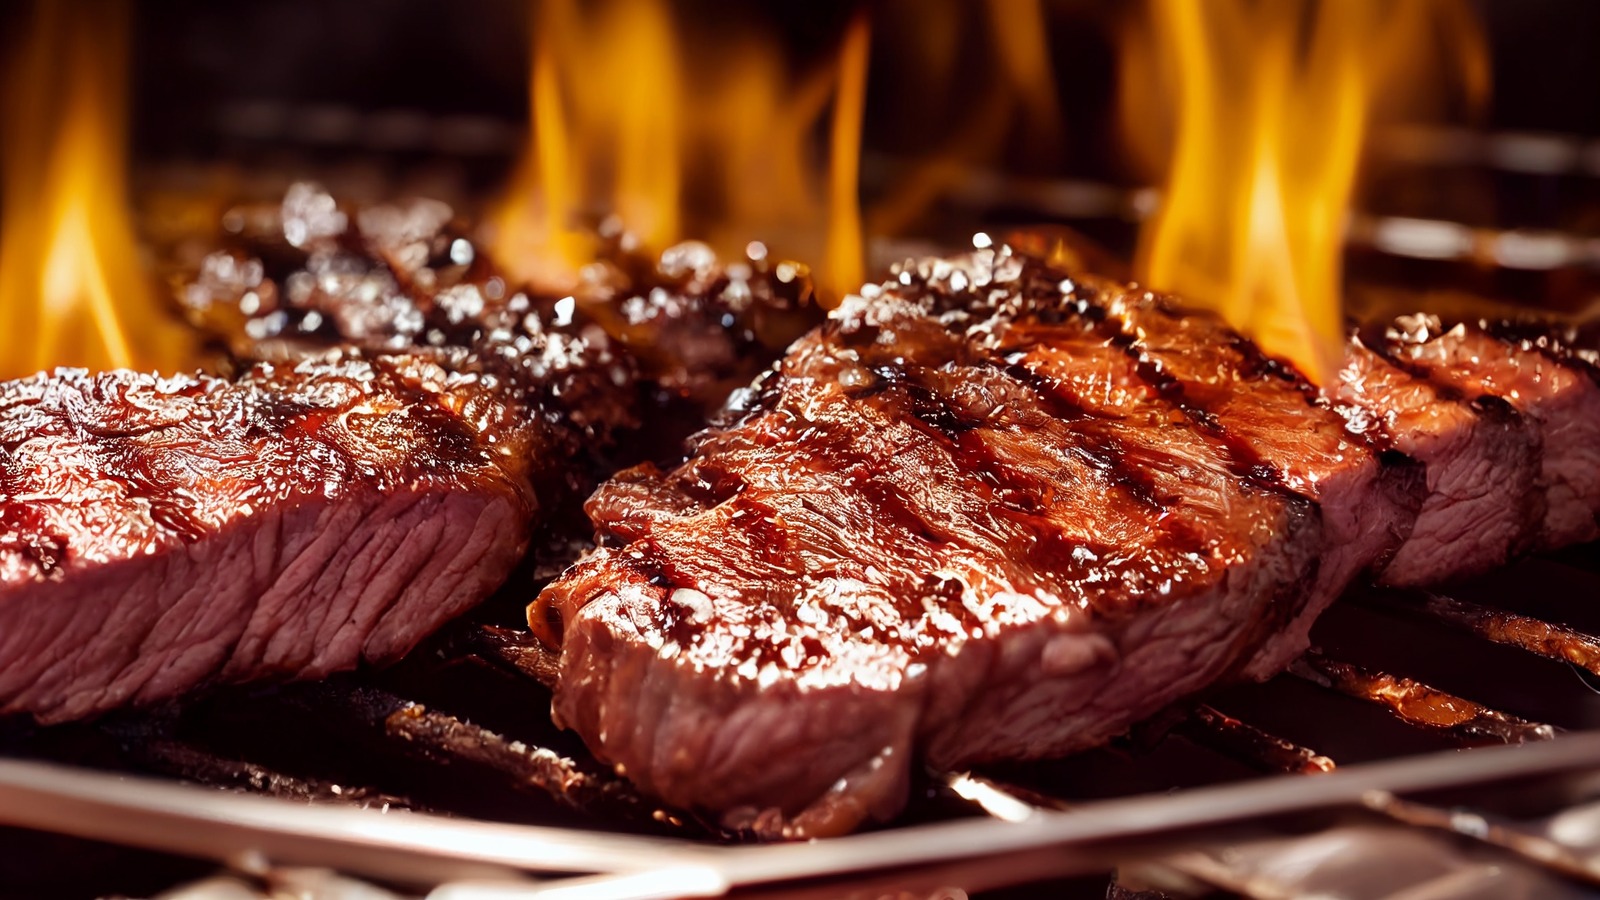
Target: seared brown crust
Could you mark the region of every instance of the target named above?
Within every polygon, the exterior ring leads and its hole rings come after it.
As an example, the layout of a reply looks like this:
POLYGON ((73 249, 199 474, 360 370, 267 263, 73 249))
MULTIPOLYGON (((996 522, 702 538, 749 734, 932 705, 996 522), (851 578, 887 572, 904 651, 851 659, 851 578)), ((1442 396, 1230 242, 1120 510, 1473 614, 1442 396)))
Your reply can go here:
POLYGON ((225 235, 223 248, 206 255, 195 270, 179 273, 177 295, 192 321, 223 343, 238 360, 290 361, 352 345, 375 353, 423 352, 448 355, 447 363, 493 374, 516 395, 510 398, 543 416, 549 428, 569 430, 584 443, 600 447, 637 423, 633 364, 605 332, 569 303, 517 289, 498 274, 445 204, 425 199, 363 208, 344 206, 315 184, 294 184, 280 205, 236 210, 238 232, 225 235))
POLYGON ((123 371, 92 375, 82 370, 62 370, 0 385, 0 524, 0 578, 8 585, 20 579, 63 579, 79 568, 152 552, 177 542, 194 542, 266 505, 370 490, 385 492, 404 486, 477 489, 485 484, 514 496, 531 510, 526 481, 527 457, 544 438, 499 401, 495 379, 454 372, 419 357, 363 357, 351 354, 304 360, 293 366, 258 365, 236 380, 197 376, 160 377, 123 371))
POLYGON ((1410 538, 1380 574, 1380 580, 1395 585, 1434 585, 1446 580, 1474 575, 1505 563, 1529 547, 1541 529, 1546 503, 1536 483, 1540 465, 1540 435, 1537 425, 1499 397, 1484 395, 1468 398, 1452 385, 1436 381, 1426 367, 1416 366, 1397 354, 1379 328, 1352 332, 1346 350, 1345 365, 1327 391, 1353 432, 1374 435, 1426 466, 1427 500, 1419 511, 1410 538))
POLYGON ((1238 464, 1319 504, 1327 537, 1314 584, 1300 595, 1278 631, 1243 669, 1248 678, 1265 678, 1277 673, 1305 648, 1314 619, 1364 570, 1382 569, 1407 539, 1426 494, 1424 470, 1414 459, 1394 451, 1381 433, 1351 431, 1342 415, 1292 366, 1269 357, 1213 315, 1186 310, 1173 299, 1109 284, 1099 286, 1110 313, 1120 321, 1125 340, 1141 361, 1141 369, 1199 425, 1228 443, 1238 464))

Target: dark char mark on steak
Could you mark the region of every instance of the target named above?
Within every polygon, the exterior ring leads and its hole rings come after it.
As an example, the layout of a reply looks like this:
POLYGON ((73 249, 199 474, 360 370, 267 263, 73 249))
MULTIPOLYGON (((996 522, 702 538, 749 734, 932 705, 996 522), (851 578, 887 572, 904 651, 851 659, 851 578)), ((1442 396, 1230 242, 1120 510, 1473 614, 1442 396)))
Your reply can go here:
POLYGON ((1324 393, 1220 323, 1141 289, 1068 273, 1003 247, 951 260, 914 260, 851 300, 732 403, 679 467, 638 466, 604 484, 587 505, 601 548, 551 585, 529 609, 530 627, 560 653, 554 712, 606 762, 664 801, 721 815, 726 825, 795 838, 840 833, 899 810, 913 765, 952 770, 996 760, 1056 756, 1099 743, 1167 705, 1224 679, 1270 677, 1305 649, 1310 622, 1353 580, 1365 574, 1403 583, 1412 564, 1433 581, 1585 534, 1600 487, 1586 482, 1566 441, 1600 427, 1586 357, 1464 325, 1451 340, 1494 346, 1502 361, 1483 370, 1484 350, 1438 352, 1438 328, 1397 327, 1379 346, 1353 335, 1340 381, 1324 393))

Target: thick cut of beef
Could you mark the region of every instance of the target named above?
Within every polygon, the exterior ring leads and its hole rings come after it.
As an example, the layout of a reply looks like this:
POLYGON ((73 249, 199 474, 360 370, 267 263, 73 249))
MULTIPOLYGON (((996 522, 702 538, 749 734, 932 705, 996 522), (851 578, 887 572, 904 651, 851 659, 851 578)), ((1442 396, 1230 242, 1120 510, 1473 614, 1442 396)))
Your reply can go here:
POLYGON ((65 370, 0 387, 0 712, 27 712, 50 722, 168 697, 203 682, 318 676, 359 663, 390 661, 503 584, 553 510, 593 486, 593 457, 635 421, 633 371, 602 330, 508 288, 464 237, 447 206, 427 201, 348 210, 311 185, 297 185, 269 215, 238 214, 230 249, 210 252, 180 279, 180 297, 191 318, 232 352, 236 377, 158 377, 122 372, 97 375, 65 370))
POLYGON ((1271 473, 1283 486, 1319 503, 1326 533, 1315 582, 1301 594, 1286 626, 1263 644, 1244 674, 1261 679, 1277 673, 1304 650, 1312 623, 1362 571, 1386 563, 1408 537, 1424 495, 1424 472, 1414 461, 1394 453, 1373 435, 1351 432, 1341 415, 1324 403, 1320 393, 1293 368, 1263 355, 1254 345, 1212 316, 1186 311, 1167 298, 1099 283, 1092 288, 1103 297, 1107 314, 1117 322, 1148 373, 1199 427, 1226 437, 1239 464, 1271 473))
POLYGON ((1542 526, 1533 539, 1538 547, 1549 549, 1600 537, 1600 379, 1591 356, 1574 352, 1551 335, 1521 332, 1513 326, 1487 322, 1460 323, 1447 327, 1434 315, 1419 315, 1400 318, 1384 337, 1391 354, 1465 396, 1490 398, 1512 408, 1531 423, 1540 451, 1535 483, 1544 504, 1542 526))
POLYGON ((1531 543, 1541 528, 1546 502, 1536 483, 1540 468, 1539 435, 1533 423, 1500 397, 1482 394, 1466 395, 1451 385, 1430 380, 1426 371, 1400 361, 1382 334, 1375 339, 1353 332, 1346 349, 1345 364, 1327 391, 1355 434, 1372 435, 1425 464, 1428 493, 1409 538, 1379 575, 1382 582, 1402 586, 1427 585, 1479 573, 1506 563, 1531 543))
POLYGON ((494 375, 470 374, 427 358, 337 354, 288 366, 260 365, 233 379, 60 371, 0 385, 0 710, 57 721, 172 696, 204 682, 317 677, 366 661, 389 662, 496 588, 523 554, 535 508, 529 473, 568 452, 523 409, 504 403, 505 391, 494 375))
POLYGON ((1486 475, 1528 485, 1539 465, 1536 423, 1556 415, 1452 388, 1392 347, 1380 355, 1355 342, 1342 384, 1326 396, 1216 320, 1145 291, 1069 274, 1003 248, 900 266, 893 281, 853 298, 733 404, 678 468, 635 467, 600 488, 588 505, 602 548, 550 586, 529 610, 530 626, 560 652, 554 710, 599 756, 666 801, 719 814, 728 825, 793 836, 832 834, 897 811, 914 764, 949 770, 997 760, 1055 756, 1096 744, 1161 708, 1222 679, 1270 676, 1304 649, 1311 621, 1352 579, 1425 556, 1437 578, 1525 547, 1543 525, 1528 503, 1494 511, 1501 489, 1476 487, 1486 475), (1458 516, 1492 523, 1497 533, 1464 539, 1458 516))

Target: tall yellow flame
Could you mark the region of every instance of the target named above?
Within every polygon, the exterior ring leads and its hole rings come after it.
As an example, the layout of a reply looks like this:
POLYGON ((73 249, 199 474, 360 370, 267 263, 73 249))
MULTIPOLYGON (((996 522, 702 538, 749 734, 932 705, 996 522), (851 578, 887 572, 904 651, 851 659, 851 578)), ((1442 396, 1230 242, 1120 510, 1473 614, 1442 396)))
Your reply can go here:
POLYGON ((495 255, 516 276, 557 284, 593 258, 594 244, 586 222, 613 212, 646 250, 688 238, 705 239, 726 253, 759 239, 796 258, 819 260, 822 281, 852 289, 862 274, 857 179, 870 30, 865 16, 854 17, 845 29, 838 52, 823 66, 798 75, 790 71, 776 38, 754 27, 729 35, 717 31, 715 48, 695 48, 709 36, 683 32, 666 0, 611 0, 583 5, 571 0, 544 0, 535 13, 530 94, 533 127, 529 146, 495 217, 495 255), (827 159, 816 160, 819 142, 827 159))
POLYGON ((74 5, 41 0, 33 6, 29 35, 6 72, 0 166, 4 189, 0 221, 0 378, 19 377, 57 364, 99 369, 118 367, 165 367, 187 361, 192 346, 162 308, 140 264, 128 211, 123 156, 125 152, 128 8, 119 0, 74 5))
POLYGON ((1142 232, 1134 268, 1142 281, 1211 306, 1273 353, 1288 357, 1319 383, 1336 367, 1340 355, 1343 230, 1373 110, 1430 81, 1424 60, 1441 28, 1463 29, 1462 4, 1430 0, 1348 0, 1257 2, 1250 0, 1150 0, 1152 34, 1128 48, 1123 114, 1137 150, 1154 157, 1170 135, 1170 161, 1159 210, 1142 232), (1165 97, 1176 106, 1171 134, 1157 124, 1165 97), (1154 62, 1154 76, 1139 65, 1154 62))

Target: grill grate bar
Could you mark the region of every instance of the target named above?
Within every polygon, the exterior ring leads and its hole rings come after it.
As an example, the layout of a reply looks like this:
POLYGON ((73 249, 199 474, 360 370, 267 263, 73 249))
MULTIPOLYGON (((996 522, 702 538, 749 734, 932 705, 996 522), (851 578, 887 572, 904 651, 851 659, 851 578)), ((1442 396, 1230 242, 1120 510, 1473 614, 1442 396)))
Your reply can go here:
POLYGON ((1208 705, 1203 704, 1196 707, 1188 718, 1176 726, 1176 730, 1188 739, 1243 763, 1258 771, 1269 773, 1314 774, 1332 771, 1336 766, 1333 760, 1309 748, 1298 745, 1224 713, 1208 705))
POLYGON ((485 625, 470 629, 460 638, 462 649, 492 664, 545 685, 552 685, 558 680, 559 672, 554 655, 544 649, 537 639, 527 632, 499 626, 485 625))
POLYGON ((1512 646, 1549 659, 1570 663, 1600 676, 1600 638, 1539 618, 1482 606, 1437 593, 1421 591, 1407 592, 1391 591, 1371 594, 1367 599, 1382 605, 1414 611, 1442 624, 1499 644, 1512 646))
POLYGON ((213 786, 226 787, 308 802, 336 802, 364 808, 421 810, 413 801, 368 786, 344 784, 281 772, 253 762, 226 757, 181 740, 140 730, 136 732, 117 730, 110 732, 120 737, 122 749, 129 759, 150 771, 213 786))
POLYGON ((436 762, 465 762, 495 772, 509 784, 534 789, 575 810, 602 817, 641 822, 652 822, 680 828, 687 824, 682 818, 661 808, 639 795, 627 781, 593 767, 586 767, 547 748, 508 739, 492 731, 413 702, 399 701, 401 706, 383 720, 384 733, 436 762))
POLYGON ((1411 679, 1372 670, 1350 663, 1338 661, 1311 650, 1288 669, 1291 675, 1351 697, 1383 706, 1408 725, 1444 734, 1464 745, 1513 744, 1552 739, 1556 733, 1554 726, 1534 722, 1499 711, 1411 679))
POLYGON ((1372 791, 1363 798, 1363 806, 1396 822, 1413 827, 1449 832, 1508 851, 1524 859, 1571 877, 1600 884, 1600 860, 1586 856, 1546 835, 1478 813, 1455 809, 1445 809, 1400 798, 1387 791, 1372 791))

